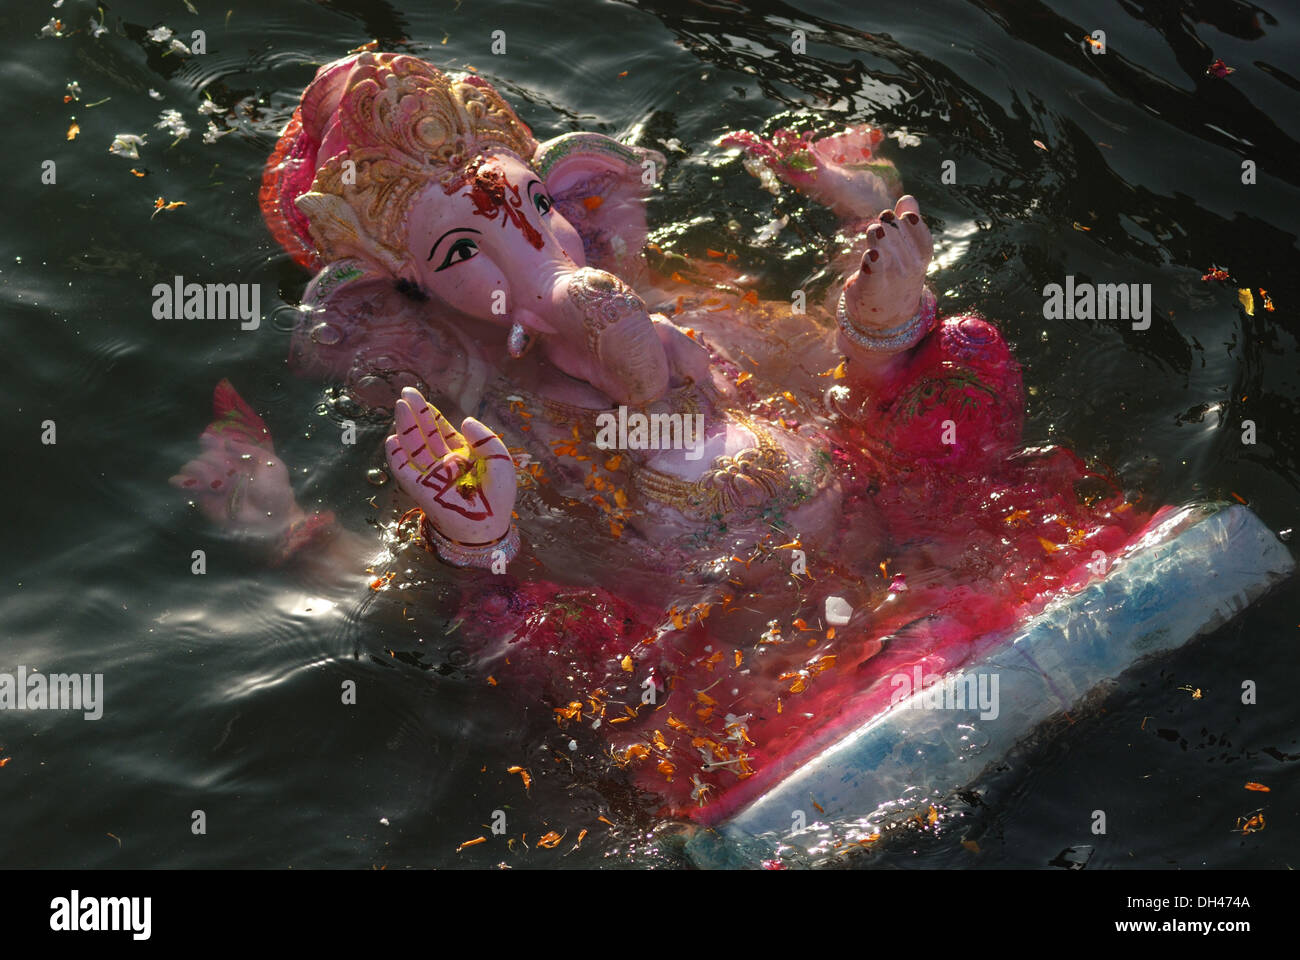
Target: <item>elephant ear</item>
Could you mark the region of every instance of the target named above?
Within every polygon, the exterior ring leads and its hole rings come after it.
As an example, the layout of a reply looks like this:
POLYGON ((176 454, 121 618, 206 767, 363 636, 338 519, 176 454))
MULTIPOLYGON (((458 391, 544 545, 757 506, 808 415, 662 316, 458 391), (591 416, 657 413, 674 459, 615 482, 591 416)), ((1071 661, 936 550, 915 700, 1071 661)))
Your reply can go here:
POLYGON ((310 191, 295 199, 295 205, 308 222, 310 235, 318 251, 329 251, 334 261, 346 259, 377 260, 377 266, 396 276, 403 266, 402 261, 389 250, 369 237, 360 223, 352 206, 342 198, 330 193, 310 191))
POLYGON ((630 280, 640 269, 647 233, 645 202, 653 186, 663 174, 666 163, 664 156, 653 150, 625 145, 604 135, 588 132, 564 134, 540 145, 532 161, 561 215, 575 227, 583 241, 586 264, 630 280))

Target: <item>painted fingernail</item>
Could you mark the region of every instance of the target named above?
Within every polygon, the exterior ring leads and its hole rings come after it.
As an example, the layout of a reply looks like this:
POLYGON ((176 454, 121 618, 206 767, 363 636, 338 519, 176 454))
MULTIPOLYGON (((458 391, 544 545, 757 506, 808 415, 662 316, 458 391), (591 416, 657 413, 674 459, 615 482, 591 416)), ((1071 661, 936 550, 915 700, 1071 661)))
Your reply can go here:
POLYGON ((908 222, 912 224, 918 223, 920 218, 917 214, 910 212, 904 215, 908 222))
POLYGON ((889 211, 885 211, 880 214, 880 221, 887 223, 894 219, 894 214, 889 211))
POLYGON ((878 226, 875 228, 875 235, 874 235, 876 239, 883 239, 885 235, 885 231, 882 226, 878 226))
POLYGON ((873 249, 867 252, 867 256, 872 263, 879 259, 879 252, 873 249))

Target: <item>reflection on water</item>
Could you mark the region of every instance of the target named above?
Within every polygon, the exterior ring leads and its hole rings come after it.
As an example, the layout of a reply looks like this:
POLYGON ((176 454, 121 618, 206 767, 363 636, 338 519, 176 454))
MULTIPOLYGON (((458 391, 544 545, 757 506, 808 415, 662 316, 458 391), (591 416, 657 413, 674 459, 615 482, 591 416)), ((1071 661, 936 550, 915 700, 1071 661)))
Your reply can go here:
MULTIPOLYGON (((47 714, 0 720, 10 820, 0 862, 11 865, 371 865, 678 863, 677 834, 586 736, 575 750, 543 702, 490 686, 449 608, 451 588, 415 557, 398 602, 318 596, 286 574, 264 570, 173 498, 165 480, 191 454, 217 380, 228 375, 269 422, 301 503, 329 506, 355 531, 393 519, 391 491, 368 484, 386 424, 361 422, 355 447, 337 444, 335 393, 286 373, 287 323, 265 322, 259 331, 151 318, 151 287, 162 278, 262 283, 264 316, 294 310, 307 278, 271 244, 255 205, 260 166, 315 67, 372 38, 451 68, 472 65, 495 82, 542 138, 578 128, 630 136, 670 157, 666 184, 650 210, 660 244, 677 253, 736 250, 772 297, 822 275, 833 218, 790 193, 774 198, 713 143, 728 130, 873 120, 914 137, 889 149, 936 232, 939 266, 931 279, 950 307, 983 310, 1015 344, 1030 393, 1026 440, 1067 443, 1153 502, 1241 497, 1276 530, 1296 524, 1296 265, 1295 25, 1281 12, 1236 2, 1133 5, 1109 13, 1105 56, 1086 55, 1079 40, 1098 26, 1086 4, 955 2, 854 12, 826 3, 505 5, 462 9, 358 1, 286 6, 246 5, 195 19, 178 5, 140 2, 107 12, 108 34, 91 39, 79 11, 67 11, 68 37, 39 39, 38 11, 5 12, 5 90, 28 160, 56 159, 58 183, 11 191, 0 276, 9 340, 4 378, 10 439, 5 488, 12 505, 0 667, 105 673, 107 714, 95 723, 47 714), (1153 284, 1157 322, 1143 334, 1119 322, 1043 321, 1041 288, 1065 277, 1153 284), (511 836, 590 830, 579 849, 458 848, 505 806, 511 836), (170 55, 146 34, 159 25, 208 31, 207 56, 170 55), (178 143, 155 126, 163 109, 178 109, 194 133, 178 143), (114 135, 146 134, 138 162, 107 153, 114 135), (1277 310, 1241 311, 1235 286, 1267 290, 1277 310), (493 58, 484 39, 504 24, 512 53, 493 58), (189 833, 189 812, 203 808, 212 827, 202 841, 189 833), (1213 263, 1231 270, 1234 286, 1200 281, 1213 263), (45 418, 58 421, 57 446, 35 443, 45 418), (1242 447, 1238 424, 1257 421, 1262 442, 1242 447), (1238 69, 1223 79, 1204 74, 1215 57, 1238 69), (791 29, 807 32, 807 55, 790 52, 791 29), (191 574, 192 550, 207 551, 207 574, 191 574), (1241 184, 1242 161, 1256 163, 1258 184, 1241 184), (356 706, 340 707, 346 682, 355 682, 356 706), (157 197, 187 205, 154 215, 157 197), (956 183, 941 182, 944 161, 955 163, 956 183), (223 135, 204 143, 209 118, 223 135), (75 79, 81 100, 62 100, 75 79)), ((1043 866, 1080 838, 1079 789, 1131 805, 1141 823, 1120 849, 1097 844, 1088 865, 1295 862, 1296 848, 1283 835, 1233 836, 1243 780, 1293 784, 1299 751, 1291 706, 1238 707, 1237 677, 1289 686, 1296 601, 1277 596, 1177 656, 1140 668, 1069 729, 1042 731, 985 792, 939 804, 939 818, 872 862, 1043 866), (1202 798, 1196 819, 1182 815, 1187 794, 1202 798)), ((580 544, 553 544, 580 563, 580 544)))

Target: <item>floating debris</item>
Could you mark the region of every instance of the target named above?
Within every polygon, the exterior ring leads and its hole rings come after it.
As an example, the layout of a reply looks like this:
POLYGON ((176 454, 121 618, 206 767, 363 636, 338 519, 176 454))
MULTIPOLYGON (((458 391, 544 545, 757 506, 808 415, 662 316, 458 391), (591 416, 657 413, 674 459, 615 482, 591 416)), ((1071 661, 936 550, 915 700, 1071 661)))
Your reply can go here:
POLYGON ((836 596, 828 596, 825 601, 825 619, 828 625, 839 626, 848 624, 853 612, 853 608, 844 598, 836 596))

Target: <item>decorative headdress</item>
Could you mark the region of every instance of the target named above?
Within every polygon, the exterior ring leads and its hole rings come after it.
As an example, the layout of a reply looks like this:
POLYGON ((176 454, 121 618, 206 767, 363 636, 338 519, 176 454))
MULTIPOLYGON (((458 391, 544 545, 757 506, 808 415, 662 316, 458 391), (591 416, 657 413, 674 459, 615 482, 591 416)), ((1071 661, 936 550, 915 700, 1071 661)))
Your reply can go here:
MULTIPOLYGON (((325 263, 355 255, 378 261, 394 272, 409 258, 406 231, 410 209, 419 192, 436 182, 450 195, 467 183, 477 159, 496 150, 507 150, 528 161, 538 148, 532 133, 491 85, 478 77, 452 78, 419 58, 385 53, 366 53, 358 56, 347 75, 334 112, 344 146, 320 163, 310 190, 297 198, 296 205, 309 222, 310 235, 325 263)), ((333 98, 334 90, 324 89, 315 98, 318 106, 333 98)), ((304 119, 314 91, 309 87, 303 97, 304 119)))

